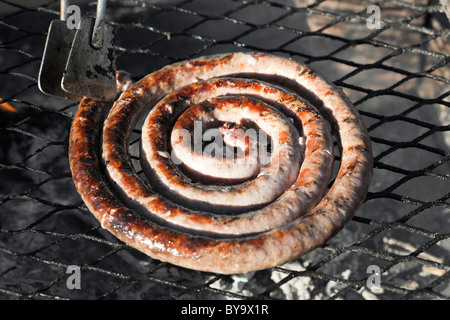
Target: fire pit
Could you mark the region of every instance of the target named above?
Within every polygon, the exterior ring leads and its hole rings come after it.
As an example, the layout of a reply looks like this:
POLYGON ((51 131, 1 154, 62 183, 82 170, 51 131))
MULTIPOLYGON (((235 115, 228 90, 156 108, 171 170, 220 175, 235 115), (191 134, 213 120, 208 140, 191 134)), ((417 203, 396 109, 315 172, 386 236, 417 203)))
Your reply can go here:
MULTIPOLYGON (((448 299, 450 295, 450 250, 449 185, 450 175, 449 24, 443 1, 311 1, 289 0, 251 1, 230 0, 222 1, 190 0, 184 1, 132 0, 109 0, 105 19, 115 28, 115 48, 117 69, 129 71, 135 81, 163 66, 183 60, 217 53, 259 51, 290 58, 306 64, 329 79, 347 95, 361 115, 370 133, 374 158, 373 178, 365 201, 350 222, 334 237, 313 251, 277 267, 242 274, 226 275, 190 270, 151 258, 116 239, 93 217, 76 191, 69 167, 68 150, 69 132, 78 102, 45 95, 38 90, 37 78, 49 22, 59 16, 59 1, 35 1, 32 7, 25 1, 0 1, 0 60, 1 64, 0 113, 0 299, 257 299, 291 300, 304 299, 448 299)), ((130 141, 130 154, 133 161, 139 162, 139 130, 135 128, 130 141)), ((82 15, 95 15, 95 2, 76 1, 82 15)))

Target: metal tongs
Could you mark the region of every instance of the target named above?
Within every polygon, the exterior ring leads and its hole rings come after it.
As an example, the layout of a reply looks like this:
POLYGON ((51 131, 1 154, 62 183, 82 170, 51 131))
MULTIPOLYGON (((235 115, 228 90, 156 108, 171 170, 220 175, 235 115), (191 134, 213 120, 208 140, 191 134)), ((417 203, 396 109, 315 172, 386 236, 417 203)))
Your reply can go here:
POLYGON ((67 9, 69 5, 68 0, 61 0, 60 15, 60 20, 53 20, 50 25, 40 68, 38 82, 39 89, 46 94, 78 101, 85 97, 101 101, 113 101, 116 97, 116 70, 114 50, 114 35, 112 26, 104 22, 106 7, 106 0, 98 0, 96 18, 88 17, 83 18, 77 28, 71 29, 67 26, 67 9))

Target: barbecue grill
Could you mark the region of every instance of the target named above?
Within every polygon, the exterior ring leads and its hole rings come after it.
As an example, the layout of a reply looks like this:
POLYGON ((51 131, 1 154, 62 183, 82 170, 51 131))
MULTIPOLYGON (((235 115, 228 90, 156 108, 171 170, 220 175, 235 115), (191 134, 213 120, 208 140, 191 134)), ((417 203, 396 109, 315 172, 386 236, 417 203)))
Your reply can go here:
MULTIPOLYGON (((78 102, 45 95, 38 90, 37 77, 49 22, 59 16, 59 1, 1 1, 0 6, 0 100, 0 299, 263 299, 286 300, 309 299, 450 299, 450 187, 450 75, 449 9, 447 1, 374 1, 230 0, 218 1, 196 0, 110 0, 105 19, 115 27, 115 48, 117 69, 129 71, 135 81, 169 63, 205 55, 228 52, 262 51, 296 59, 309 65, 333 82, 347 94, 362 116, 370 133, 374 151, 374 176, 365 202, 350 222, 334 237, 318 248, 295 260, 271 269, 235 275, 223 275, 189 270, 153 259, 122 243, 100 227, 79 196, 72 181, 68 161, 68 139, 70 127, 78 102), (71 266, 78 267, 81 288, 71 288, 71 266), (368 10, 369 6, 379 8, 381 23, 376 26, 376 11, 368 10)), ((96 2, 74 1, 84 15, 95 15, 96 2)), ((135 129, 130 144, 131 157, 138 163, 139 130, 135 129)))

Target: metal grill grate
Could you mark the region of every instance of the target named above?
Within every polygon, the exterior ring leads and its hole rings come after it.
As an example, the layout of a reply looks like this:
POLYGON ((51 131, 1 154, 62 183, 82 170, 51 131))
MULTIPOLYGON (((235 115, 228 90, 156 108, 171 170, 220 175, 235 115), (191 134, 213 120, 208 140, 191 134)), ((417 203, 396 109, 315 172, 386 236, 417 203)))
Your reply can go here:
MULTIPOLYGON (((0 111, 0 299, 349 299, 448 299, 450 295, 450 216, 449 189, 450 171, 449 26, 443 1, 374 1, 228 0, 218 1, 196 0, 112 0, 108 2, 107 18, 116 28, 117 67, 128 71, 137 79, 169 63, 206 54, 235 51, 264 51, 294 58, 307 63, 341 87, 361 113, 369 129, 374 149, 374 178, 365 202, 351 222, 335 237, 323 246, 296 260, 276 268, 241 275, 227 276, 191 271, 154 260, 124 245, 100 228, 79 197, 71 180, 67 154, 69 127, 77 106, 74 102, 46 96, 39 92, 36 80, 48 25, 58 15, 59 1, 41 1, 38 7, 29 7, 22 1, 0 0, 0 96, 3 100, 0 111), (70 264, 81 267, 81 290, 69 290, 66 284, 70 264), (371 29, 367 27, 368 5, 377 5, 381 10, 381 29, 371 29), (381 269, 380 288, 370 290, 367 285, 371 264, 381 269)), ((77 1, 83 15, 95 13, 95 2, 77 1)))

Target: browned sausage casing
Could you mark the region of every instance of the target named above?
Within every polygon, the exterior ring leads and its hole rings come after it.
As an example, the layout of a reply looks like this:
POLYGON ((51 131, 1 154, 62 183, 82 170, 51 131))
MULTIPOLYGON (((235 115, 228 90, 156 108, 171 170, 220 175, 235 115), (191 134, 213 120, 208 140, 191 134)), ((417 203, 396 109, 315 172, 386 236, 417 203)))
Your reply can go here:
MULTIPOLYGON (((114 104, 104 121, 104 114, 109 105, 86 98, 82 100, 73 122, 71 130, 69 152, 71 170, 76 187, 86 205, 103 227, 127 244, 155 258, 191 269, 228 274, 247 272, 276 266, 299 256, 322 244, 345 225, 364 201, 372 175, 372 156, 370 138, 359 114, 346 97, 334 86, 302 64, 290 59, 255 53, 235 53, 198 58, 167 66, 145 77, 125 91, 114 104), (225 214, 214 210, 208 211, 208 204, 200 204, 213 198, 212 207, 226 208, 228 199, 236 199, 233 190, 248 191, 264 200, 264 183, 274 183, 278 189, 277 180, 260 174, 250 182, 240 183, 233 186, 201 186, 185 178, 167 156, 170 152, 170 138, 164 134, 194 106, 204 114, 209 109, 197 107, 206 99, 226 110, 229 104, 238 104, 243 110, 269 121, 286 122, 285 116, 293 118, 292 123, 300 127, 296 133, 287 128, 280 141, 286 142, 286 159, 295 161, 276 167, 287 179, 282 192, 262 205, 250 201, 243 206, 246 210, 225 214), (151 109, 142 131, 143 164, 150 176, 149 185, 136 174, 128 154, 129 136, 139 118, 151 109), (339 169, 331 187, 327 189, 332 170, 333 144, 325 118, 333 129, 340 146, 341 156, 339 169), (267 114, 266 105, 284 110, 277 120, 267 114), (166 176, 165 181, 157 182, 158 176, 166 176), (300 161, 300 167, 291 166, 300 161), (304 145, 298 146, 303 137, 304 145), (222 98, 229 93, 232 97, 222 98)), ((239 207, 237 199, 227 207, 239 207)))

